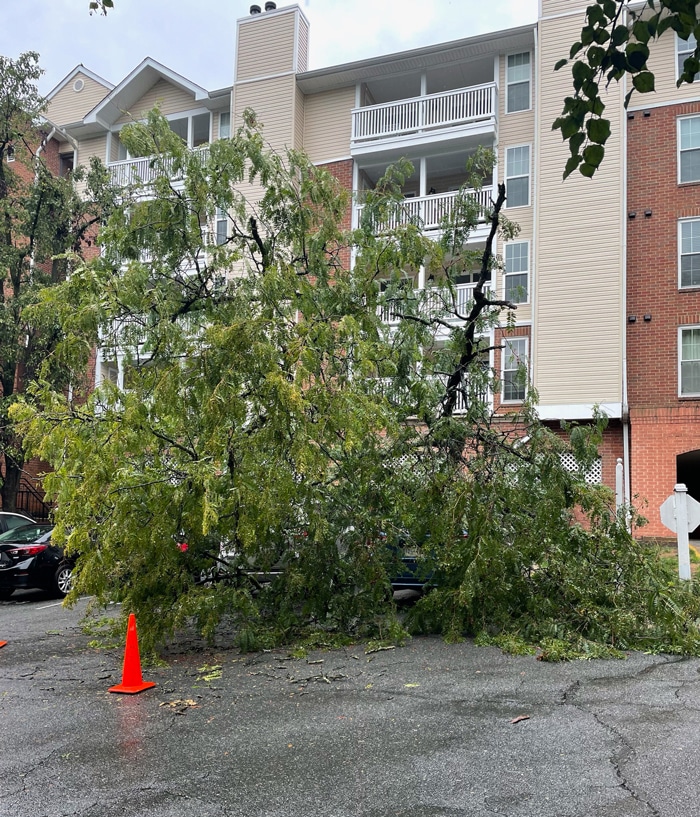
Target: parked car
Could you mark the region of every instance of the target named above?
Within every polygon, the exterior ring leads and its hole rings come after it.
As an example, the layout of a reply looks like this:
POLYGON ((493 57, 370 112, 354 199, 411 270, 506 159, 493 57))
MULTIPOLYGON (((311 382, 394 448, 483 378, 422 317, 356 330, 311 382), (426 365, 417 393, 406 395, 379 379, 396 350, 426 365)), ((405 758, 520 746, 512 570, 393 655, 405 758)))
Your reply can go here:
POLYGON ((33 523, 17 527, 0 535, 0 599, 8 599, 16 589, 36 588, 47 590, 62 598, 71 590, 74 560, 64 555, 63 550, 51 543, 52 525, 33 523))
POLYGON ((35 521, 22 513, 0 511, 0 534, 15 528, 29 524, 35 521))

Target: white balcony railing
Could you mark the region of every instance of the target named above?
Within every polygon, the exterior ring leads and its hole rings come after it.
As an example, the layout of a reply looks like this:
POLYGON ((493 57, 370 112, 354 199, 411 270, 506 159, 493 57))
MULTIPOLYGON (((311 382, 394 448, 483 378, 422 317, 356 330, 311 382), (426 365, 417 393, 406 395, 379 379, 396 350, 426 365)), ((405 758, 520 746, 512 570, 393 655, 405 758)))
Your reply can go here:
MULTIPOLYGON (((475 283, 454 285, 452 294, 448 288, 430 288, 423 290, 417 289, 410 292, 416 300, 420 299, 420 314, 427 318, 433 317, 448 321, 460 322, 464 316, 468 314, 472 306, 475 283)), ((378 313, 383 323, 390 325, 398 324, 405 308, 402 304, 402 300, 398 299, 378 306, 378 313)), ((484 294, 489 294, 487 288, 484 294)))
POLYGON ((352 111, 352 142, 358 143, 441 129, 495 119, 497 109, 495 82, 482 85, 418 97, 410 99, 359 108, 352 111))
MULTIPOLYGON (((396 385, 394 378, 381 378, 376 381, 377 392, 391 400, 398 400, 403 401, 410 400, 410 394, 404 389, 399 389, 396 385)), ((463 388, 457 392, 454 413, 458 414, 466 412, 469 406, 465 394, 469 394, 470 390, 467 383, 463 388)), ((490 392, 487 386, 474 391, 473 398, 482 403, 486 403, 490 401, 490 392)), ((432 376, 431 379, 434 383, 440 383, 446 390, 447 380, 447 376, 432 376)))
MULTIPOLYGON (((162 157, 160 162, 156 163, 155 157, 150 156, 123 160, 109 163, 108 168, 110 172, 112 184, 123 187, 139 183, 147 184, 152 182, 161 174, 162 169, 166 170, 173 179, 181 177, 179 173, 174 173, 172 168, 173 162, 171 157, 162 157)), ((200 156, 200 161, 204 162, 208 157, 209 146, 208 145, 193 149, 200 156)))
MULTIPOLYGON (((375 227, 377 232, 382 233, 410 223, 419 224, 423 230, 430 231, 438 229, 442 226, 444 219, 452 216, 459 192, 454 191, 445 193, 419 197, 406 198, 390 217, 375 227)), ((492 185, 478 190, 467 190, 466 194, 474 198, 481 211, 479 222, 483 224, 486 220, 485 213, 491 208, 494 191, 492 185)), ((358 222, 364 206, 360 205, 356 209, 358 222)))

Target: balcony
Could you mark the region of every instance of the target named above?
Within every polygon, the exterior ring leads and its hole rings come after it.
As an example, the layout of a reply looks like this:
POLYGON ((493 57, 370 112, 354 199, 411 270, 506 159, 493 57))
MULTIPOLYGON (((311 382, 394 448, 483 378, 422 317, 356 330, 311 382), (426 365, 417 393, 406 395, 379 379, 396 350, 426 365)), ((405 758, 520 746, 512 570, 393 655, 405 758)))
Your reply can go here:
MULTIPOLYGON (((442 227, 445 218, 451 217, 454 211, 456 198, 460 195, 459 190, 445 193, 418 197, 405 198, 400 206, 385 222, 375 225, 376 232, 380 233, 387 232, 410 223, 417 224, 426 232, 438 230, 442 227)), ((487 221, 486 213, 491 207, 495 191, 493 185, 476 190, 467 190, 462 193, 475 199, 480 210, 479 225, 486 225, 487 221)), ((356 209, 356 224, 360 221, 363 205, 358 205, 356 209)), ((474 233, 477 237, 481 238, 484 231, 478 225, 474 233)))
MULTIPOLYGON (((420 301, 419 314, 427 318, 439 318, 444 321, 460 323, 461 319, 454 314, 455 312, 462 316, 466 316, 472 308, 475 283, 454 285, 452 297, 447 288, 428 288, 423 290, 419 289, 413 291, 415 299, 420 301)), ((377 311, 383 323, 394 327, 401 321, 400 302, 389 302, 379 306, 377 311)))
MULTIPOLYGON (((148 184, 154 181, 161 173, 161 166, 155 166, 155 156, 127 159, 108 163, 108 167, 111 177, 111 182, 117 186, 124 187, 135 184, 148 184)), ((169 157, 161 159, 173 180, 182 179, 181 172, 174 173, 172 169, 173 159, 169 157)), ((201 162, 205 162, 209 154, 209 145, 193 149, 199 156, 201 162)))
POLYGON ((435 135, 455 129, 494 129, 497 112, 497 94, 495 82, 486 84, 377 105, 363 107, 352 111, 352 151, 362 152, 364 146, 393 141, 405 141, 417 135, 435 135))

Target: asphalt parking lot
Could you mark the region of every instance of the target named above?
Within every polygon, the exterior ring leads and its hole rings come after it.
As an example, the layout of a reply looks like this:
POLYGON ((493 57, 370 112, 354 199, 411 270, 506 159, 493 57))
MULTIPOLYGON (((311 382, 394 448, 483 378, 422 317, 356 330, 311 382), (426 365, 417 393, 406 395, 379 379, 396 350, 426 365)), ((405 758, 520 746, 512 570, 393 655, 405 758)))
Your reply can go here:
POLYGON ((123 649, 96 650, 78 625, 82 607, 68 611, 42 593, 28 592, 0 604, 0 639, 9 641, 0 651, 0 814, 15 817, 113 817, 117 815, 223 817, 243 815, 454 817, 461 815, 664 817, 700 815, 695 778, 700 767, 700 660, 633 654, 624 661, 548 664, 467 643, 450 646, 435 638, 416 638, 404 647, 367 654, 363 645, 291 660, 285 651, 246 655, 220 647, 204 652, 193 640, 170 650, 167 665, 143 670, 158 686, 134 697, 109 694, 107 688, 121 679, 123 649))

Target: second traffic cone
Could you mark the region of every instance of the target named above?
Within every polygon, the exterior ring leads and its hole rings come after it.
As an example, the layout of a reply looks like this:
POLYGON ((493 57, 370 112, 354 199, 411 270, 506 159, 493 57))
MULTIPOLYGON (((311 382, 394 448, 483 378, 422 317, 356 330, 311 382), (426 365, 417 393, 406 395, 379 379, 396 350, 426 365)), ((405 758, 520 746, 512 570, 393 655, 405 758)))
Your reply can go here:
POLYGON ((156 686, 155 682, 144 682, 142 677, 135 616, 132 612, 129 617, 123 668, 122 683, 109 688, 108 692, 134 694, 156 686))

